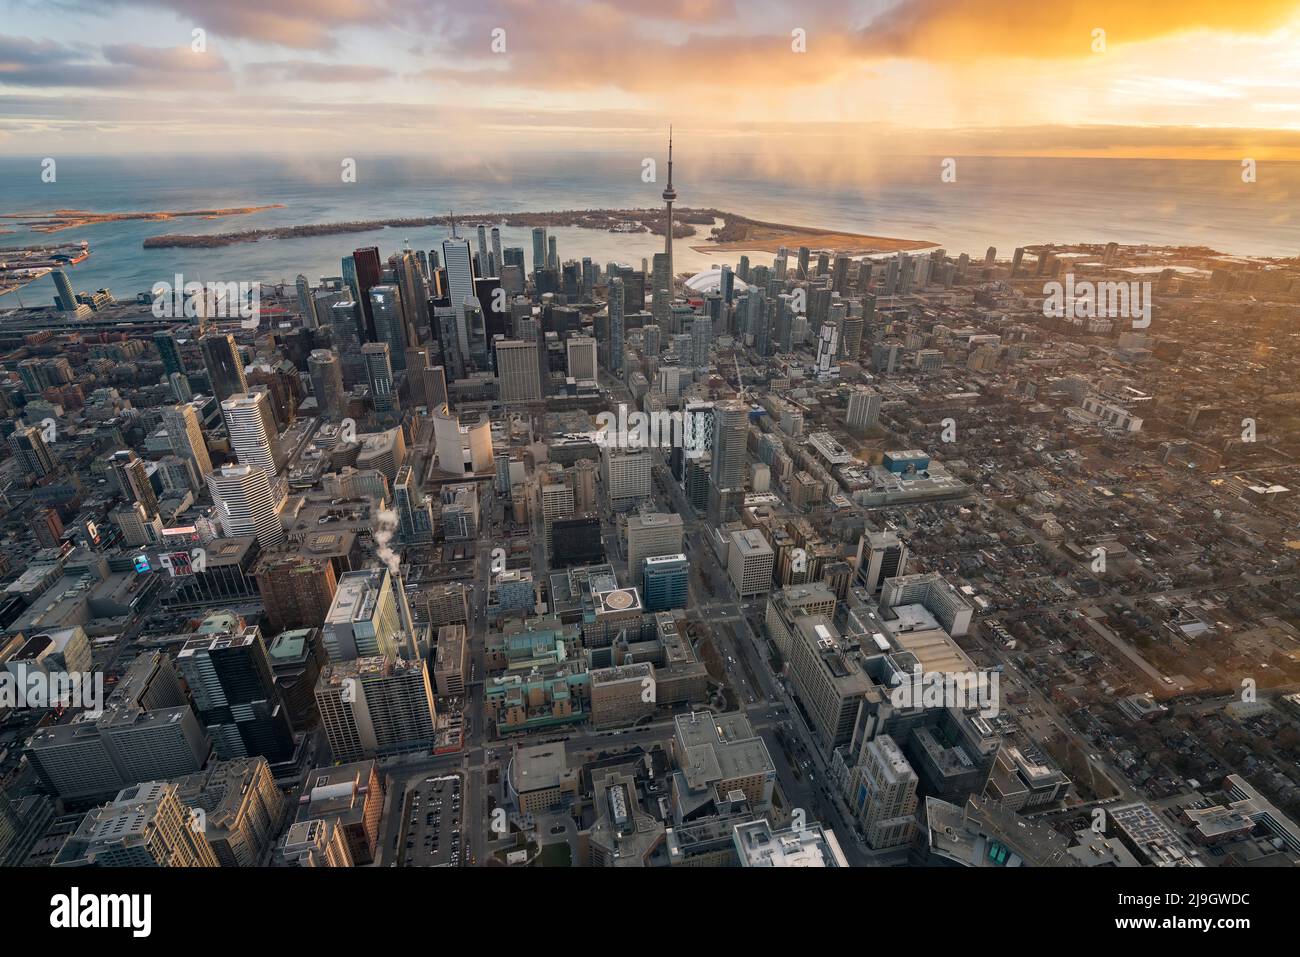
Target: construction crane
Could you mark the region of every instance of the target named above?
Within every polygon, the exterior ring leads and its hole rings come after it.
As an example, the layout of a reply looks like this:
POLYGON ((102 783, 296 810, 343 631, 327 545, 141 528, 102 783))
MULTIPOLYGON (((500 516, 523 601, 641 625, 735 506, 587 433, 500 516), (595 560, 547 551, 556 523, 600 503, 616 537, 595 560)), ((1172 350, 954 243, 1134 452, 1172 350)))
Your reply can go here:
POLYGON ((747 390, 744 384, 740 369, 737 352, 733 351, 733 360, 735 364, 738 397, 743 400, 748 400, 747 390))

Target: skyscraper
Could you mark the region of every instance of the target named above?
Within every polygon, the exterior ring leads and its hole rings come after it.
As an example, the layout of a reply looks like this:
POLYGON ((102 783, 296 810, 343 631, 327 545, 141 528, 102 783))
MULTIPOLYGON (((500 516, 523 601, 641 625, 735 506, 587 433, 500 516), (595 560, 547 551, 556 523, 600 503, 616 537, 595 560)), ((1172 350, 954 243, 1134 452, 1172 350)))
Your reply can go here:
POLYGON ((371 394, 375 409, 379 412, 391 411, 394 407, 393 380, 393 373, 390 361, 390 348, 387 342, 366 343, 361 349, 366 365, 371 394))
POLYGON ((647 611, 661 611, 685 607, 688 599, 690 566, 685 554, 676 554, 651 557, 644 560, 643 589, 644 606, 647 611))
POLYGON ((387 343, 390 365, 394 368, 403 368, 407 342, 407 321, 410 304, 406 303, 398 285, 377 285, 370 290, 370 302, 375 328, 375 342, 387 343))
POLYGON ((150 781, 122 789, 113 801, 89 812, 57 855, 53 866, 158 867, 218 867, 220 863, 202 829, 194 826, 194 811, 179 799, 179 784, 167 781, 150 781))
POLYGON ((708 366, 710 349, 713 337, 713 325, 711 319, 706 316, 699 316, 691 323, 691 353, 694 366, 698 368, 704 368, 708 366))
POLYGON ((202 429, 196 409, 190 403, 181 403, 162 410, 161 423, 166 432, 169 446, 176 455, 192 461, 200 478, 212 470, 212 465, 202 429))
POLYGON ((866 429, 874 426, 878 423, 882 402, 882 397, 879 393, 867 386, 860 386, 855 388, 849 397, 846 418, 847 425, 853 429, 866 429))
POLYGON ((325 649, 331 661, 340 662, 377 655, 391 658, 408 654, 410 641, 399 605, 396 589, 401 587, 400 580, 394 577, 387 566, 344 573, 339 579, 333 602, 324 620, 322 636, 325 649))
POLYGON ((343 388, 348 388, 364 380, 364 370, 360 355, 360 348, 363 341, 360 308, 354 300, 336 302, 329 312, 331 346, 339 362, 343 388))
POLYGON ((300 274, 296 277, 296 288, 299 307, 306 328, 313 329, 317 327, 318 321, 314 308, 315 304, 311 294, 310 283, 304 275, 300 274))
POLYGON ((625 346, 624 285, 622 278, 614 277, 609 281, 608 296, 608 311, 610 340, 609 353, 609 367, 614 373, 622 372, 625 346))
POLYGON ((61 268, 53 270, 51 276, 56 289, 56 305, 60 312, 75 312, 77 308, 77 303, 74 291, 65 271, 61 268))
POLYGON ((443 366, 437 365, 425 370, 425 393, 427 408, 432 409, 448 405, 448 394, 445 370, 443 366))
POLYGON ((291 725, 274 679, 266 648, 257 625, 248 626, 224 613, 217 613, 206 620, 196 636, 186 641, 177 655, 177 664, 192 694, 195 707, 211 738, 216 755, 221 758, 263 756, 273 764, 292 758, 294 745, 291 725))
POLYGON ((281 630, 318 627, 325 618, 332 604, 337 587, 335 559, 319 555, 305 554, 291 546, 284 551, 262 552, 255 570, 258 588, 271 628, 281 630))
POLYGON ((511 340, 498 337, 494 345, 496 357, 500 399, 502 403, 536 402, 542 400, 542 393, 537 348, 534 342, 511 340))
POLYGON ((433 541, 435 526, 431 503, 424 495, 411 467, 405 464, 398 470, 393 484, 394 506, 399 518, 398 533, 402 542, 409 544, 426 544, 433 541))
POLYGON ((914 816, 917 806, 917 776, 890 734, 881 734, 867 743, 863 750, 861 761, 850 772, 850 795, 869 845, 877 850, 904 845, 910 842, 916 827, 914 816))
POLYGON ((490 234, 491 238, 491 268, 487 275, 501 277, 503 264, 500 231, 498 227, 492 227, 490 234))
POLYGON ((483 276, 494 275, 489 258, 489 251, 486 224, 478 224, 476 230, 478 261, 478 273, 483 276))
POLYGON ((631 508, 652 498, 652 478, 653 458, 649 448, 624 448, 607 444, 602 450, 601 458, 602 480, 607 501, 611 509, 618 511, 631 508))
POLYGON ((12 455, 21 465, 24 471, 38 478, 42 478, 54 472, 57 468, 54 458, 39 429, 32 427, 18 428, 9 437, 8 442, 12 455))
POLYGON ((152 337, 155 346, 158 350, 163 363, 165 372, 169 375, 174 373, 185 374, 185 369, 175 334, 171 330, 163 329, 155 332, 152 337))
POLYGON ((436 725, 436 710, 426 660, 410 661, 374 656, 332 664, 323 671, 316 688, 317 703, 333 756, 336 761, 356 760, 365 756, 427 749, 433 744, 436 725))
POLYGON ((547 246, 547 237, 545 227, 533 227, 532 232, 533 256, 533 270, 535 274, 546 268, 547 246))
POLYGON ((466 317, 466 300, 474 296, 474 276, 472 267, 470 247, 468 240, 452 237, 443 241, 442 247, 447 273, 450 303, 455 315, 458 347, 463 358, 471 355, 469 333, 466 317))
POLYGON ((209 490, 217 507, 217 516, 227 536, 253 535, 263 549, 283 544, 285 535, 279 512, 282 504, 272 472, 269 476, 262 468, 241 464, 234 466, 224 466, 206 477, 209 490))
POLYGON ((278 438, 267 392, 248 392, 228 398, 220 404, 226 424, 231 446, 240 464, 252 466, 265 471, 269 479, 274 481, 277 471, 275 455, 271 444, 278 438))
POLYGON ((378 247, 365 247, 354 251, 352 258, 354 265, 356 286, 364 319, 364 338, 372 342, 376 337, 376 329, 371 309, 370 290, 382 282, 382 266, 378 247))
POLYGON ((680 554, 683 550, 683 521, 680 515, 673 513, 648 512, 642 511, 629 516, 626 527, 626 546, 629 574, 634 581, 640 576, 646 558, 680 554))
POLYGON ((858 582, 873 594, 879 593, 887 579, 905 575, 908 555, 907 546, 891 531, 875 532, 867 531, 860 538, 856 563, 858 582))
POLYGON ((743 487, 749 407, 743 400, 727 400, 714 404, 714 433, 712 447, 712 471, 711 476, 714 487, 719 490, 743 487))
POLYGON ((248 389, 243 365, 233 335, 213 333, 202 337, 199 342, 201 352, 212 390, 219 402, 248 389))
POLYGON ((339 358, 333 350, 321 349, 312 351, 308 358, 308 366, 319 414, 327 419, 338 420, 342 418, 346 403, 346 397, 339 358))
POLYGON ((146 472, 144 461, 139 458, 134 451, 123 450, 114 453, 110 460, 120 491, 129 503, 138 503, 143 506, 146 518, 151 519, 159 513, 159 503, 146 472))
POLYGON ((570 377, 581 380, 595 380, 597 361, 595 340, 587 336, 571 336, 566 343, 567 355, 567 367, 570 377))

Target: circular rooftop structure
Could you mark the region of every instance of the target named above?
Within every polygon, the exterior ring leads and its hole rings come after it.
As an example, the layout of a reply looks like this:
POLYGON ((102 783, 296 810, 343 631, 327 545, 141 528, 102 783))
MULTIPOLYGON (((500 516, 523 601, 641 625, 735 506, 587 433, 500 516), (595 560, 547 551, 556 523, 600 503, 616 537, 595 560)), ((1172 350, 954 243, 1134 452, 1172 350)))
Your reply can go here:
MULTIPOLYGON (((714 268, 696 274, 685 282, 685 286, 692 291, 703 294, 720 290, 722 273, 721 268, 714 268)), ((734 281, 736 289, 743 289, 748 287, 747 283, 735 277, 734 281)))

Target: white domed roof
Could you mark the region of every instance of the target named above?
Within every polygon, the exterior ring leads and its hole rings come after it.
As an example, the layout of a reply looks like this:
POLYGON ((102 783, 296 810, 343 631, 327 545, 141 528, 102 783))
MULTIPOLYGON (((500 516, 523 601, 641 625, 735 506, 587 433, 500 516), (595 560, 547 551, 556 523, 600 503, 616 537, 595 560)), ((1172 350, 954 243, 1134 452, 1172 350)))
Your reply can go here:
MULTIPOLYGON (((685 282, 686 287, 694 292, 705 293, 719 290, 721 286, 721 278, 722 272, 721 268, 714 268, 696 274, 685 282)), ((747 288, 747 284, 737 277, 733 280, 737 289, 747 288)))

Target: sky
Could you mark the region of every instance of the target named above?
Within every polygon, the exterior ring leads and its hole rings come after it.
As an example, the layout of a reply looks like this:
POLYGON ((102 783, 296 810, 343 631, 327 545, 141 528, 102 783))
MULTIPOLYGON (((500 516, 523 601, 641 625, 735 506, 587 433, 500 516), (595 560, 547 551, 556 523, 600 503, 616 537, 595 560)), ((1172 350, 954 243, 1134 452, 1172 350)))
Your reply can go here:
POLYGON ((796 156, 988 155, 1300 160, 1300 0, 996 0, 784 0, 58 0, 0 0, 0 154, 249 152, 470 154, 482 150, 597 150, 660 146, 668 123, 695 149, 769 155, 774 163, 796 156))

